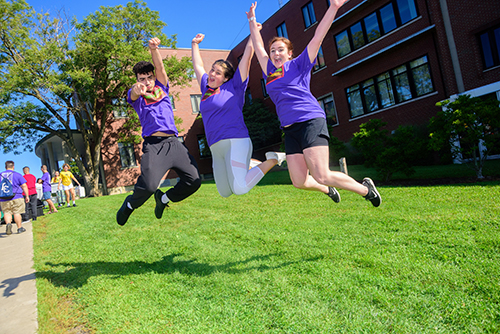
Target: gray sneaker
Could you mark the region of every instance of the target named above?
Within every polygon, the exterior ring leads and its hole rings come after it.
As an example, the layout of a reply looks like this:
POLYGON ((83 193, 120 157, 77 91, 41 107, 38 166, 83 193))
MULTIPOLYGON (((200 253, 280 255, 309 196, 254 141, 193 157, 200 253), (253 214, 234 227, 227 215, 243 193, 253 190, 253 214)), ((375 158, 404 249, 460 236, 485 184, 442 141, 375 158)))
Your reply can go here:
POLYGON ((12 224, 10 223, 6 225, 6 235, 11 235, 12 233, 12 224))
POLYGON ((26 230, 24 227, 22 227, 18 229, 17 232, 19 234, 27 231, 26 230))
POLYGON ((380 195, 375 186, 373 182, 370 178, 364 178, 362 184, 368 188, 368 194, 364 197, 365 199, 370 201, 374 207, 378 207, 381 204, 382 200, 380 195))
POLYGON ((338 192, 334 187, 328 187, 329 191, 329 193, 327 194, 335 203, 339 203, 341 200, 340 194, 338 192))

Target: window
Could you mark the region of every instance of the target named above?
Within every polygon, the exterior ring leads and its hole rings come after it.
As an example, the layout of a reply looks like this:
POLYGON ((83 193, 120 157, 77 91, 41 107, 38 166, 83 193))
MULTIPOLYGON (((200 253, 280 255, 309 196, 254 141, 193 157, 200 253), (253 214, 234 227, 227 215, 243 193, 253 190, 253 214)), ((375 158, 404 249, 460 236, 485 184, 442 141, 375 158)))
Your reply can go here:
POLYGON ((408 77, 406 65, 402 65, 391 71, 394 79, 396 92, 397 101, 402 102, 407 100, 411 98, 411 90, 408 77))
POLYGON ((127 110, 128 106, 126 101, 124 99, 114 98, 111 101, 111 102, 113 106, 113 114, 114 118, 128 118, 127 110))
POLYGON ((325 64, 324 55, 323 51, 321 46, 320 46, 316 60, 316 62, 314 66, 314 71, 316 71, 326 66, 325 64))
POLYGON ((133 144, 123 143, 118 143, 120 157, 121 161, 121 164, 123 168, 132 167, 136 167, 137 165, 135 157, 134 149, 134 145, 133 144))
POLYGON ((408 22, 416 18, 418 14, 415 0, 392 0, 388 4, 348 27, 348 28, 335 35, 335 39, 338 57, 340 58, 378 39, 383 35, 388 33, 408 22))
POLYGON ((211 152, 205 135, 198 135, 198 141, 200 156, 202 158, 206 158, 211 157, 211 152))
POLYGON ((198 113, 199 113, 200 110, 201 94, 195 94, 197 95, 192 95, 190 96, 191 100, 192 112, 193 114, 198 113))
POLYGON ((336 112, 333 99, 333 94, 332 96, 331 94, 327 96, 318 100, 322 108, 325 112, 327 120, 327 124, 331 126, 339 124, 338 123, 338 121, 336 112))
POLYGON ((277 36, 282 37, 288 38, 288 36, 286 26, 284 22, 283 23, 279 25, 276 29, 277 33, 277 36))
POLYGON ((480 43, 482 51, 483 60, 485 69, 500 65, 500 27, 497 27, 483 33, 479 37, 480 43))
POLYGON ((401 24, 404 24, 409 21, 417 17, 417 12, 414 0, 397 0, 397 5, 398 7, 401 24))
POLYGON ((379 93, 381 105, 382 108, 388 107, 395 104, 393 89, 390 76, 388 72, 384 73, 384 74, 377 76, 376 80, 377 84, 377 88, 379 93))
POLYGON ((361 98, 360 85, 358 85, 360 84, 349 87, 347 90, 347 96, 351 117, 352 118, 362 115, 364 112, 361 98))
POLYGON ((382 22, 382 26, 385 34, 393 30, 397 27, 397 25, 394 12, 393 5, 394 4, 390 3, 384 7, 380 9, 380 13, 382 22))
POLYGON ((365 107, 368 113, 371 112, 375 111, 379 109, 375 87, 375 83, 374 79, 369 79, 362 83, 364 102, 365 107))
POLYGON ((337 48, 337 52, 339 57, 340 58, 346 55, 351 52, 351 48, 347 31, 344 31, 339 34, 335 36, 337 48))
POLYGON ((364 21, 368 42, 374 41, 375 40, 381 36, 377 15, 377 13, 373 13, 365 18, 364 21))
POLYGON ((261 79, 261 86, 264 98, 270 97, 269 96, 267 92, 266 85, 266 81, 263 79, 261 79))
POLYGON ((350 112, 352 118, 371 113, 384 108, 430 93, 434 91, 429 64, 427 56, 423 56, 414 60, 381 74, 346 89, 346 95, 350 112))
POLYGON ((169 95, 169 97, 171 104, 173 110, 174 110, 176 109, 175 104, 174 98, 173 95, 169 95))
POLYGON ((302 8, 303 17, 305 26, 305 28, 307 28, 314 24, 316 21, 316 19, 313 6, 312 1, 311 1, 303 7, 302 8))
POLYGON ((425 56, 411 62, 410 61, 410 66, 415 87, 416 96, 421 96, 433 91, 433 87, 429 68, 427 58, 427 56, 425 56))
POLYGON ((358 49, 364 45, 365 45, 365 40, 364 36, 361 22, 358 22, 350 27, 351 37, 352 35, 353 45, 355 50, 358 49))

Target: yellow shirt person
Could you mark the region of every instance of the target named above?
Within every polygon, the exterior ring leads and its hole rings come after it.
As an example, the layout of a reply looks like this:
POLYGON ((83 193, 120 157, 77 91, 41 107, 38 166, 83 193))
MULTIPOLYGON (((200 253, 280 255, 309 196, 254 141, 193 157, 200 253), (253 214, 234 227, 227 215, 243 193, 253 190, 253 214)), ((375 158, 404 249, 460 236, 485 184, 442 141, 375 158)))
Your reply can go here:
POLYGON ((72 179, 75 179, 73 174, 69 171, 61 171, 60 174, 61 182, 63 186, 70 186, 72 183, 72 179))
POLYGON ((66 197, 67 206, 70 207, 70 194, 72 195, 73 201, 73 207, 76 207, 75 198, 75 191, 72 182, 73 179, 80 187, 80 184, 76 178, 74 176, 69 170, 70 168, 69 164, 65 163, 63 166, 64 171, 60 171, 60 178, 58 188, 60 187, 62 182, 62 189, 65 191, 66 197))

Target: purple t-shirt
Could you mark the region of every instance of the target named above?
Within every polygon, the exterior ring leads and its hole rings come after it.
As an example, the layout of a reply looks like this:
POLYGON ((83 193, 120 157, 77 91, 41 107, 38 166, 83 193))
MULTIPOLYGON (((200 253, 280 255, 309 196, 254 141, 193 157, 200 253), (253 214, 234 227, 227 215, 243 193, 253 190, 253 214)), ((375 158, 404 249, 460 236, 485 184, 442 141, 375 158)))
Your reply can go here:
POLYGON ((215 90, 208 87, 208 74, 205 73, 202 77, 200 86, 202 95, 202 99, 200 105, 200 110, 205 128, 205 132, 208 144, 210 146, 223 139, 240 138, 249 138, 248 130, 244 122, 242 110, 245 100, 245 92, 248 82, 248 76, 243 83, 239 69, 237 69, 232 79, 224 83, 215 90))
POLYGON ((9 200, 4 200, 0 199, 0 202, 2 202, 23 198, 23 191, 21 187, 22 184, 26 183, 26 181, 23 176, 19 173, 12 170, 7 170, 1 173, 0 174, 0 183, 2 179, 1 178, 6 177, 10 180, 12 184, 13 192, 15 194, 13 198, 9 200))
POLYGON ((41 178, 43 182, 42 185, 42 191, 45 192, 51 191, 51 185, 50 180, 51 182, 50 176, 51 175, 47 172, 43 174, 41 178))
POLYGON ((154 92, 157 94, 150 94, 150 97, 141 96, 135 101, 131 101, 131 88, 128 92, 127 97, 127 102, 134 108, 138 115, 142 126, 142 136, 147 137, 158 131, 165 132, 163 133, 178 135, 178 131, 175 125, 173 112, 169 96, 169 85, 165 86, 156 79, 154 92))
POLYGON ((326 118, 325 113, 319 104, 317 100, 310 91, 311 70, 316 62, 311 63, 306 48, 298 57, 287 62, 277 70, 269 58, 267 68, 268 74, 263 76, 266 80, 266 88, 269 95, 276 106, 277 113, 282 127, 316 118, 326 118))

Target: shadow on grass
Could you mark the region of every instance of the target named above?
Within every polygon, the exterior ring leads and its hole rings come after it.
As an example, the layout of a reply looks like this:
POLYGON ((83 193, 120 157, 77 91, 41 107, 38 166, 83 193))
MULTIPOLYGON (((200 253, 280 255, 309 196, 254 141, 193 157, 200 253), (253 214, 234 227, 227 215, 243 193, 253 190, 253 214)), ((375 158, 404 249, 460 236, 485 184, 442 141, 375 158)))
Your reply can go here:
POLYGON ((47 262, 46 265, 56 268, 65 267, 70 267, 64 272, 48 270, 36 272, 36 277, 46 279, 56 286, 61 286, 69 288, 79 288, 86 284, 91 277, 95 276, 106 275, 118 278, 122 276, 135 275, 139 275, 148 273, 167 274, 179 273, 183 275, 194 276, 208 276, 214 273, 221 272, 232 274, 237 274, 254 270, 259 271, 273 270, 289 266, 296 263, 311 262, 319 260, 324 257, 318 256, 297 261, 291 261, 283 262, 277 265, 270 265, 263 263, 248 265, 250 263, 256 261, 269 261, 271 257, 277 256, 280 254, 271 254, 251 257, 245 260, 230 262, 226 264, 218 265, 212 265, 204 263, 200 263, 195 260, 176 260, 176 258, 182 256, 183 254, 178 253, 165 256, 159 261, 151 263, 141 261, 123 262, 106 262, 76 263, 55 263, 47 262), (238 267, 243 265, 247 265, 243 268, 238 267))

